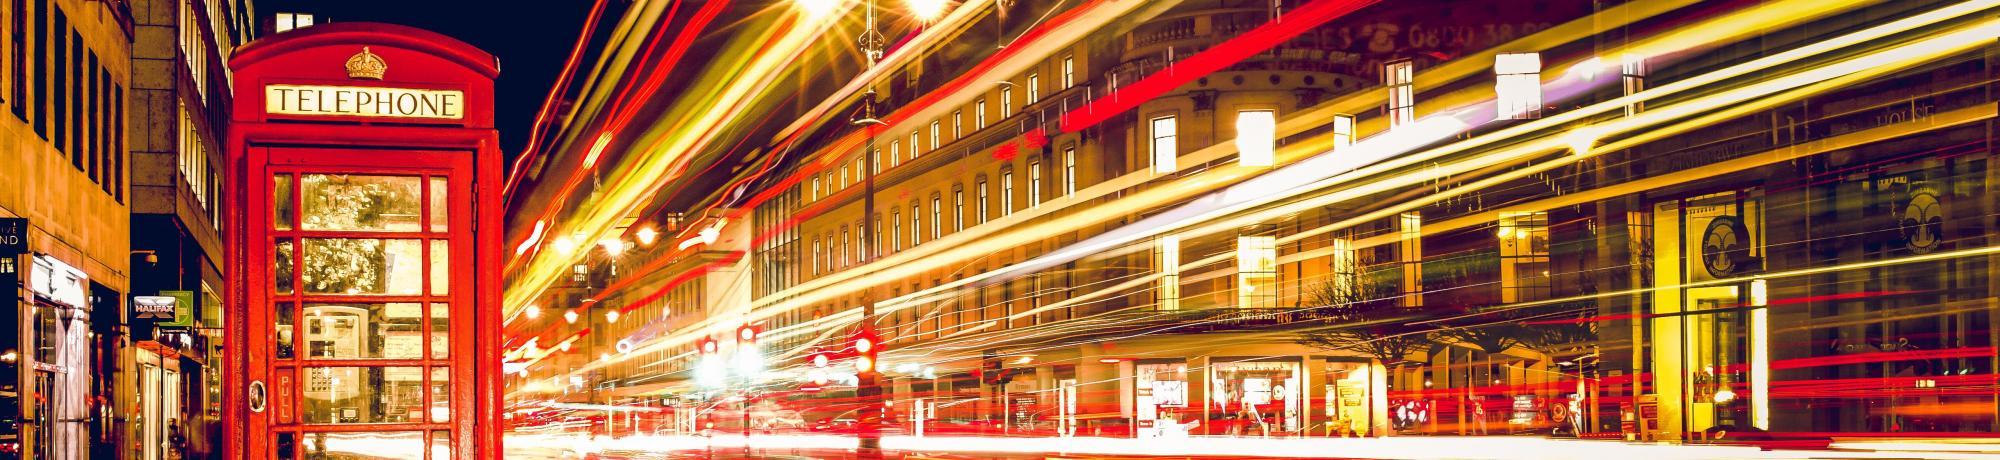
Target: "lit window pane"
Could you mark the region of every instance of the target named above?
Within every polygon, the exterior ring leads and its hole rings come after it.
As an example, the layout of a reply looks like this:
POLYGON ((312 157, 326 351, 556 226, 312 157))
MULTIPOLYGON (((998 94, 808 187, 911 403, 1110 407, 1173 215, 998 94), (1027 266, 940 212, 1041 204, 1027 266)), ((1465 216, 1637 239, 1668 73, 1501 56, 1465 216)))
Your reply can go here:
POLYGON ((1338 149, 1351 146, 1355 137, 1355 125, 1354 116, 1342 114, 1334 116, 1333 123, 1334 149, 1338 149))
POLYGON ((1151 121, 1152 135, 1151 147, 1153 171, 1157 173, 1171 173, 1177 170, 1177 119, 1171 116, 1155 118, 1151 121))
POLYGON ((421 303, 372 303, 352 304, 308 303, 303 310, 305 334, 306 357, 310 359, 365 359, 380 358, 413 359, 422 358, 421 303))
POLYGON ((429 222, 431 231, 447 231, 448 221, 447 180, 443 177, 430 177, 429 182, 429 222))
POLYGON ((301 433, 300 438, 304 439, 304 450, 308 459, 347 459, 420 460, 424 459, 422 431, 393 432, 367 431, 359 432, 301 433))
POLYGON ((1275 236, 1243 236, 1238 238, 1238 305, 1242 308, 1277 308, 1277 264, 1275 236))
POLYGON ((406 231, 417 231, 421 207, 420 179, 416 177, 403 176, 328 175, 307 174, 301 178, 304 217, 302 227, 310 230, 406 231))
POLYGON ((422 292, 422 254, 419 239, 388 239, 306 238, 304 242, 304 265, 301 280, 306 293, 347 294, 381 294, 416 295, 422 292))
POLYGON ((431 434, 430 446, 432 459, 447 459, 451 458, 451 433, 448 431, 432 431, 431 434))
POLYGON ((430 295, 444 295, 449 293, 451 260, 449 254, 449 241, 440 239, 430 240, 429 282, 430 282, 430 295))
POLYGON ((290 359, 295 357, 295 345, 294 341, 295 327, 295 304, 287 302, 275 303, 274 309, 276 316, 275 339, 276 357, 280 359, 290 359))
POLYGON ((1239 163, 1244 166, 1259 167, 1266 167, 1274 165, 1275 131, 1275 112, 1267 110, 1239 111, 1236 122, 1237 135, 1236 144, 1239 149, 1239 163))
POLYGON ((1502 119, 1524 119, 1538 117, 1542 102, 1540 80, 1541 63, 1538 53, 1505 53, 1496 55, 1495 68, 1498 117, 1502 119))
MULTIPOLYGON (((301 414, 306 423, 327 424, 384 423, 419 423, 423 412, 421 367, 333 367, 329 368, 307 368, 307 387, 303 393, 305 406, 301 414)), ((350 452, 368 452, 379 457, 331 457, 336 458, 379 458, 380 447, 364 450, 350 444, 350 452)), ((370 433, 372 442, 383 443, 384 433, 370 433)), ((332 452, 332 442, 308 435, 308 445, 313 441, 328 442, 328 450, 332 452)))
POLYGON ((292 229, 294 218, 292 175, 284 174, 274 176, 272 200, 273 218, 276 230, 288 230, 292 229))
POLYGON ((450 315, 449 304, 443 303, 433 303, 429 305, 430 324, 430 343, 432 358, 449 358, 450 328, 450 315))
POLYGON ((274 269, 273 285, 275 293, 288 294, 294 291, 295 270, 293 265, 294 259, 294 241, 288 239, 279 241, 276 246, 272 261, 274 269))
POLYGON ((430 370, 431 391, 431 403, 429 414, 431 422, 443 423, 450 420, 450 373, 448 368, 437 367, 430 370))

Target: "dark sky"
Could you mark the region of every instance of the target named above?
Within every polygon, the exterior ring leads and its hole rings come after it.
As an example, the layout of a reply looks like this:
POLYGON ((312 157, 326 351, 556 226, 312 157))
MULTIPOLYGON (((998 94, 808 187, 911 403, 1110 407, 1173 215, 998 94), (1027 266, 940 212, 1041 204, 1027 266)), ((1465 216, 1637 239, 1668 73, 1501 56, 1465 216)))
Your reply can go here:
MULTIPOLYGON (((593 0, 494 1, 488 0, 256 0, 253 8, 261 20, 277 12, 309 13, 338 22, 386 22, 427 29, 462 40, 498 56, 502 69, 496 85, 496 121, 505 158, 510 159, 519 154, 528 129, 576 40, 593 0)), ((586 55, 581 65, 588 66, 593 56, 586 55)))

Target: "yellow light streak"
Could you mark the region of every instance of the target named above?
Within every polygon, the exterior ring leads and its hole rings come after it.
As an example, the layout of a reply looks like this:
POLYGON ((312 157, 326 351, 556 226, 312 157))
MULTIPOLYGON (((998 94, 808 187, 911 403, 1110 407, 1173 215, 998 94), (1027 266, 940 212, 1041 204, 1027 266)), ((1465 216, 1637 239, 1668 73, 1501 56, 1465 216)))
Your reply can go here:
MULTIPOLYGON (((995 246, 1004 247, 1020 243, 1022 239, 1011 239, 1004 242, 997 241, 989 245, 965 246, 954 247, 950 251, 941 254, 935 250, 919 251, 906 251, 877 263, 895 268, 899 263, 903 264, 901 270, 878 270, 876 276, 861 277, 849 275, 854 273, 863 272, 867 270, 850 270, 836 276, 824 278, 803 284, 785 293, 781 293, 770 297, 781 297, 789 293, 840 291, 840 289, 827 289, 837 283, 847 283, 858 282, 864 285, 870 285, 884 281, 903 278, 913 274, 934 267, 918 268, 910 267, 908 263, 913 259, 942 260, 946 263, 959 259, 967 255, 975 255, 983 252, 987 252, 987 248, 995 246), (946 257, 937 257, 942 254, 946 257)), ((1214 175, 1204 174, 1211 177, 1197 177, 1193 180, 1170 184, 1142 192, 1134 197, 1145 196, 1152 199, 1143 200, 1129 199, 1113 204, 1127 211, 1112 210, 1101 214, 1116 215, 1122 215, 1132 210, 1143 208, 1140 204, 1144 202, 1165 202, 1165 198, 1169 198, 1208 189, 1218 184, 1242 176, 1220 177, 1214 175), (1176 191, 1181 193, 1172 193, 1176 191)), ((793 308, 837 294, 830 294, 814 295, 812 300, 800 299, 772 304, 768 301, 762 302, 755 307, 761 311, 750 316, 754 318, 761 318, 789 308, 793 308)), ((925 295, 961 286, 965 283, 956 283, 952 285, 944 286, 882 302, 891 306, 920 298, 925 295)), ((813 322, 821 326, 852 320, 849 317, 854 315, 853 311, 839 313, 813 322)), ((1016 213, 1014 217, 1019 216, 1014 220, 1021 221, 1036 217, 1050 210, 1061 208, 1069 203, 1045 203, 1043 212, 1037 213, 1016 213), (1057 204, 1057 206, 1047 206, 1050 204, 1057 204)), ((1283 125, 1291 125, 1293 133, 1303 128, 1299 124, 1304 117, 1296 116, 1288 119, 1283 125)), ((964 238, 956 238, 957 242, 978 238, 980 232, 967 231, 964 238)), ((1627 101, 1622 98, 1614 104, 1606 103, 1602 105, 1620 108, 1634 101, 1627 101)), ((1018 232, 1025 234, 1044 234, 1034 230, 1047 230, 1048 225, 1041 225, 1024 232, 1018 232)), ((1216 153, 1224 153, 1229 146, 1224 143, 1203 151, 1220 149, 1216 153)), ((991 228, 1005 228, 1009 226, 1003 222, 995 222, 999 225, 987 226, 991 228)), ((1673 91, 1662 91, 1653 93, 1649 98, 1671 93, 1673 91)), ((663 346, 671 346, 672 340, 666 340, 654 345, 663 346)), ((1099 195, 1114 189, 1110 187, 1105 187, 1099 195)), ((1293 149, 1294 154, 1288 157, 1297 157, 1298 149, 1293 149)), ((946 246, 945 244, 933 244, 932 248, 946 246)), ((1728 77, 1717 76, 1712 80, 1718 80, 1728 77)), ((1101 185, 1119 185, 1115 182, 1101 185)), ((1086 198, 1072 200, 1081 202, 1086 198)), ((1096 209, 1090 214, 1098 214, 1096 209)), ((1074 219, 1078 221, 1083 221, 1088 219, 1074 219)), ((1560 120, 1560 117, 1551 117, 1560 120)), ((1283 131, 1285 126, 1280 126, 1283 131)), ((688 336, 679 336, 683 338, 688 336)))

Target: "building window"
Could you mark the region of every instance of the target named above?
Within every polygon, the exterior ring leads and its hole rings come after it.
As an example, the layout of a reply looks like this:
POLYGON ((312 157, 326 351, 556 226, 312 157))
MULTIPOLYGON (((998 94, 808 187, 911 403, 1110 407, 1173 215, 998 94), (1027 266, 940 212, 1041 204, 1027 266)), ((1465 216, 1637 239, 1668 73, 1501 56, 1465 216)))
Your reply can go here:
POLYGON ((48 2, 43 4, 53 10, 55 19, 54 26, 47 38, 54 43, 53 58, 54 62, 50 69, 53 74, 53 91, 45 93, 45 97, 51 101, 53 106, 53 133, 51 141, 58 150, 67 152, 68 126, 69 77, 68 72, 69 41, 65 39, 68 28, 68 18, 62 10, 56 7, 54 2, 48 2))
POLYGON ((314 25, 314 15, 308 14, 286 13, 277 13, 275 31, 278 32, 283 32, 294 29, 308 27, 314 25))
POLYGON ((1150 146, 1153 171, 1162 174, 1171 173, 1177 170, 1177 118, 1173 116, 1163 116, 1151 119, 1151 141, 1150 146))
MULTIPOLYGON (((866 232, 870 237, 872 241, 871 248, 873 257, 881 257, 883 252, 879 250, 883 247, 881 239, 882 232, 876 231, 871 232, 866 232)), ((869 229, 879 230, 883 228, 884 220, 880 214, 874 215, 875 225, 869 229)))
MULTIPOLYGON (((206 54, 208 49, 203 38, 202 28, 198 22, 194 2, 190 0, 183 0, 179 24, 182 59, 198 97, 205 99, 208 89, 207 73, 208 63, 206 54)), ((310 16, 306 16, 307 25, 310 25, 310 16)))
POLYGON ((911 213, 910 241, 912 248, 919 244, 923 241, 922 236, 922 217, 920 205, 913 203, 910 205, 911 213))
POLYGON ((1043 187, 1042 175, 1042 164, 1038 158, 1030 162, 1028 197, 1029 207, 1034 207, 1039 205, 1042 200, 1041 191, 1043 187))
POLYGON ((1497 235, 1499 240, 1501 261, 1500 278, 1502 285, 1502 302, 1526 302, 1547 299, 1551 291, 1548 219, 1546 212, 1500 212, 1497 235))
POLYGON ((822 195, 821 186, 821 179, 818 175, 811 178, 811 185, 810 192, 808 196, 808 200, 813 201, 819 200, 822 195))
POLYGON ((1001 105, 1000 119, 1004 119, 1012 115, 1014 112, 1012 104, 1013 100, 1013 90, 1012 86, 1003 86, 1001 89, 1000 101, 1001 105))
POLYGON ((987 124, 987 104, 985 99, 981 99, 976 103, 975 114, 975 129, 984 129, 987 124))
POLYGON ((1403 307, 1419 307, 1423 305, 1423 289, 1422 266, 1423 257, 1422 236, 1422 216, 1420 212, 1406 212, 1399 215, 1398 224, 1397 262, 1401 265, 1403 282, 1402 287, 1403 307))
POLYGON ((952 116, 953 124, 953 139, 955 140, 962 139, 963 135, 962 125, 963 119, 962 110, 954 111, 952 116))
POLYGON ((1335 150, 1351 146, 1355 138, 1355 121, 1353 115, 1343 114, 1335 114, 1332 121, 1333 137, 1333 146, 1335 150))
POLYGON ((1075 194, 1077 187, 1076 150, 1073 145, 1065 148, 1063 155, 1064 167, 1064 196, 1075 194))
POLYGON ((43 140, 49 139, 47 122, 49 105, 48 101, 50 73, 40 68, 48 63, 49 43, 47 32, 49 28, 50 15, 48 11, 54 3, 50 0, 43 0, 39 5, 34 24, 35 61, 37 68, 34 74, 35 83, 34 100, 21 102, 33 106, 35 111, 33 122, 34 131, 43 140))
POLYGON ((1039 101, 1039 77, 1038 73, 1030 73, 1027 79, 1027 104, 1033 104, 1039 101))
POLYGON ((872 159, 870 169, 870 175, 879 174, 881 168, 883 163, 882 158, 882 150, 879 148, 871 148, 872 159))
POLYGON ((867 231, 864 222, 857 221, 855 224, 855 230, 858 234, 859 238, 855 240, 855 245, 851 246, 854 261, 858 264, 867 261, 863 246, 867 238, 867 231))
POLYGON ((941 196, 934 193, 931 198, 931 211, 930 238, 934 240, 941 237, 942 215, 942 203, 941 196))
MULTIPOLYGON (((1621 69, 1621 80, 1623 88, 1623 95, 1628 96, 1645 90, 1645 80, 1647 72, 1647 66, 1643 57, 1635 55, 1627 55, 1622 58, 1621 69)), ((1632 116, 1643 110, 1643 102, 1635 102, 1625 107, 1627 117, 1632 116)))
POLYGON ((954 187, 953 193, 955 214, 955 219, 954 232, 963 231, 965 227, 964 222, 964 218, 966 210, 964 205, 962 185, 954 187))
POLYGON ((893 167, 900 165, 901 157, 900 141, 892 141, 889 150, 890 166, 893 167))
POLYGON ((1385 64, 1384 83, 1389 92, 1388 97, 1387 113, 1392 129, 1414 122, 1413 62, 1408 60, 1400 60, 1385 64))
POLYGON ((1160 276, 1156 290, 1157 300, 1157 309, 1162 310, 1178 310, 1180 306, 1180 238, 1176 235, 1165 235, 1158 238, 1155 253, 1155 258, 1160 276))
POLYGON ((1243 308, 1256 308, 1263 309, 1276 308, 1278 298, 1276 238, 1272 236, 1239 236, 1238 241, 1238 307, 1243 308))
POLYGON ((821 272, 821 267, 820 262, 822 255, 822 249, 821 242, 816 236, 812 241, 812 253, 810 259, 810 273, 814 276, 818 276, 821 272))
POLYGON ((920 131, 911 131, 909 138, 910 142, 909 159, 914 160, 920 155, 920 131))
MULTIPOLYGON (((840 267, 846 267, 850 265, 849 253, 847 249, 852 247, 849 230, 844 227, 841 230, 840 248, 840 267)), ((858 254, 858 250, 854 253, 858 254)))
POLYGON ((989 188, 988 183, 983 177, 978 180, 976 187, 976 216, 978 224, 985 224, 989 219, 989 188))
POLYGON ((851 182, 848 167, 844 162, 841 167, 838 185, 838 189, 845 189, 851 182))
POLYGON ((8 83, 11 90, 11 110, 18 120, 28 121, 26 110, 29 103, 27 95, 27 58, 26 37, 29 30, 26 15, 26 0, 13 0, 8 20, 11 28, 8 34, 10 45, 8 52, 11 78, 8 83))
POLYGON ((1065 90, 1074 86, 1074 60, 1073 56, 1064 56, 1062 63, 1062 86, 1065 90))
POLYGON ((183 101, 177 105, 179 112, 179 150, 178 154, 181 178, 191 191, 197 202, 204 209, 209 209, 209 158, 201 139, 194 116, 183 101))
POLYGON ((931 150, 935 151, 942 144, 941 135, 941 121, 933 121, 930 125, 930 129, 929 133, 931 150))
POLYGON ((901 235, 902 227, 900 219, 900 211, 892 209, 889 217, 891 228, 890 227, 891 244, 890 246, 892 251, 900 251, 901 247, 901 235))
POLYGON ((88 110, 83 103, 83 84, 78 80, 87 81, 90 77, 83 68, 86 48, 79 32, 71 27, 69 45, 70 52, 69 72, 64 80, 70 104, 69 119, 70 133, 67 138, 74 165, 79 172, 85 169, 82 160, 82 147, 84 136, 84 112, 88 110))
POLYGON ((1276 122, 1274 110, 1246 110, 1238 112, 1236 122, 1236 145, 1239 149, 1239 165, 1251 167, 1268 167, 1274 165, 1275 133, 1276 122))
POLYGON ((1014 185, 1012 180, 1013 176, 1011 171, 1003 171, 1001 178, 1002 185, 1001 196, 1001 204, 1002 216, 1010 215, 1014 207, 1014 185))
POLYGON ((1540 77, 1541 63, 1538 53, 1502 53, 1495 55, 1496 90, 1498 118, 1503 119, 1530 119, 1539 117, 1542 103, 1542 94, 1540 77))

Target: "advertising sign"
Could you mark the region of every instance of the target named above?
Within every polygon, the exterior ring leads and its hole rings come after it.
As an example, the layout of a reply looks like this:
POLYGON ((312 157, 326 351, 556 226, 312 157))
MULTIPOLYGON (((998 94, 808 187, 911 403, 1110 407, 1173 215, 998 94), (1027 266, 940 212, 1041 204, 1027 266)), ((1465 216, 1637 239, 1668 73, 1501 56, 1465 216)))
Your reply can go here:
POLYGON ((193 295, 192 291, 161 291, 159 296, 134 296, 132 303, 132 318, 136 321, 151 321, 160 327, 185 327, 192 326, 193 320, 192 316, 193 295))
POLYGON ((28 221, 24 218, 0 218, 0 257, 21 255, 27 253, 27 237, 28 221))

